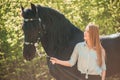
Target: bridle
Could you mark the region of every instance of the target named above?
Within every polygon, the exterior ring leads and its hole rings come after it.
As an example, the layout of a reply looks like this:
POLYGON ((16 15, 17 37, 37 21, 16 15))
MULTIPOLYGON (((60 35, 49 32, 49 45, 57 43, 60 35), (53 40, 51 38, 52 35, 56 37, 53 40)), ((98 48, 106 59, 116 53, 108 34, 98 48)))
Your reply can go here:
MULTIPOLYGON (((38 43, 40 41, 40 37, 38 37, 36 42, 34 44, 33 42, 29 42, 25 41, 24 44, 27 45, 35 45, 36 47, 36 43, 38 43)), ((29 19, 25 19, 22 21, 26 22, 33 21, 39 21, 40 25, 41 23, 41 18, 35 19, 31 19, 33 18, 29 19)), ((37 33, 40 34, 40 33, 41 32, 37 33)))
MULTIPOLYGON (((28 19, 24 18, 23 20, 24 22, 35 21, 39 21, 40 24, 38 25, 42 25, 41 21, 42 23, 42 21, 40 17, 38 15, 38 10, 36 6, 36 17, 39 17, 37 19, 33 19, 33 18, 28 19)), ((36 42, 35 43, 31 42, 26 42, 25 40, 24 44, 27 45, 34 45, 40 41, 40 37, 38 37, 36 42)), ((42 33, 40 32, 39 30, 38 34, 42 33)))
MULTIPOLYGON (((39 56, 41 58, 43 56, 45 56, 49 58, 51 57, 47 55, 44 55, 40 54, 39 50, 37 48, 38 44, 40 40, 40 37, 38 37, 36 42, 35 43, 26 41, 23 43, 26 45, 32 45, 36 47, 36 52, 39 56)), ((33 21, 39 21, 39 22, 42 27, 41 18, 35 19, 31 19, 33 18, 29 19, 25 19, 22 21, 26 22, 33 21)), ((41 32, 38 32, 38 34, 41 34, 41 32)))

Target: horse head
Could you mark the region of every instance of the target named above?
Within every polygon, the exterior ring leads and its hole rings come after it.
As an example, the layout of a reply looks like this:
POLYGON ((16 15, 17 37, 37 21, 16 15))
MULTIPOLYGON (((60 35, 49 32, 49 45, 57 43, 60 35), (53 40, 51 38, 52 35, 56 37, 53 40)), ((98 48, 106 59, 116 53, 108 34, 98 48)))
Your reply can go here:
POLYGON ((33 4, 31 4, 31 9, 27 8, 29 9, 25 9, 21 6, 22 15, 23 19, 23 23, 22 27, 24 34, 24 41, 23 56, 24 56, 26 60, 30 60, 34 58, 36 52, 35 43, 36 43, 41 39, 38 37, 42 35, 40 33, 41 29, 41 25, 42 27, 41 23, 41 19, 38 15, 38 11, 36 6, 33 4))

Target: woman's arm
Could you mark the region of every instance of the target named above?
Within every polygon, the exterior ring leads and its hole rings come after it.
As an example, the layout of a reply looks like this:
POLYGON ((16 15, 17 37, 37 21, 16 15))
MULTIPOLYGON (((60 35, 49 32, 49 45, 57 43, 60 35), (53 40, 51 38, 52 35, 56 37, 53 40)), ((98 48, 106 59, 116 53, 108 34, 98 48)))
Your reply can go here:
POLYGON ((78 49, 79 49, 81 48, 77 45, 76 45, 70 58, 70 60, 66 61, 60 60, 56 58, 52 57, 51 56, 50 60, 52 63, 53 64, 59 64, 65 66, 71 67, 77 62, 78 56, 78 49))
POLYGON ((101 74, 102 79, 100 80, 105 80, 106 74, 106 70, 105 70, 103 71, 102 72, 102 76, 101 74))
POLYGON ((106 76, 106 62, 105 64, 106 60, 105 62, 106 58, 106 54, 104 48, 102 46, 102 64, 103 62, 102 67, 102 73, 101 77, 102 75, 102 80, 105 80, 106 76))
POLYGON ((68 62, 70 61, 65 61, 57 59, 58 58, 51 57, 50 60, 52 63, 53 64, 59 64, 65 66, 72 67, 70 63, 68 62))

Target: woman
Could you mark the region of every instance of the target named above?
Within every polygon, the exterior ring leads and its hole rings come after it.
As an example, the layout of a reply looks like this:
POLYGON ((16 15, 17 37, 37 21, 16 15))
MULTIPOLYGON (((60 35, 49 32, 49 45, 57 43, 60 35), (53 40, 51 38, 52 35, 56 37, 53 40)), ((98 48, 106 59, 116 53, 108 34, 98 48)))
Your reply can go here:
POLYGON ((105 56, 105 51, 101 45, 99 37, 99 33, 98 26, 97 26, 93 24, 88 24, 85 30, 84 34, 84 38, 85 42, 81 42, 76 45, 71 56, 70 60, 66 61, 60 60, 56 58, 52 57, 51 56, 50 62, 51 60, 52 64, 59 64, 65 66, 71 67, 76 64, 77 61, 78 63, 77 62, 78 69, 81 73, 81 78, 84 80, 105 80, 106 71, 105 56))

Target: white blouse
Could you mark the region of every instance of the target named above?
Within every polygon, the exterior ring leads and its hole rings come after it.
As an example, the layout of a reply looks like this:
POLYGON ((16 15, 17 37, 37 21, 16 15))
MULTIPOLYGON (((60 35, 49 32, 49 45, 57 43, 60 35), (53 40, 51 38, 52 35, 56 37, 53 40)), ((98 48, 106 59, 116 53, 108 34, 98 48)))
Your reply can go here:
POLYGON ((86 42, 81 42, 77 44, 74 49, 70 59, 69 62, 72 66, 76 64, 77 60, 78 61, 77 65, 78 69, 82 74, 93 75, 101 75, 102 71, 105 70, 106 70, 105 57, 104 53, 105 54, 104 48, 102 51, 102 61, 103 63, 101 67, 98 66, 97 59, 97 55, 95 50, 91 49, 88 48, 86 42))

